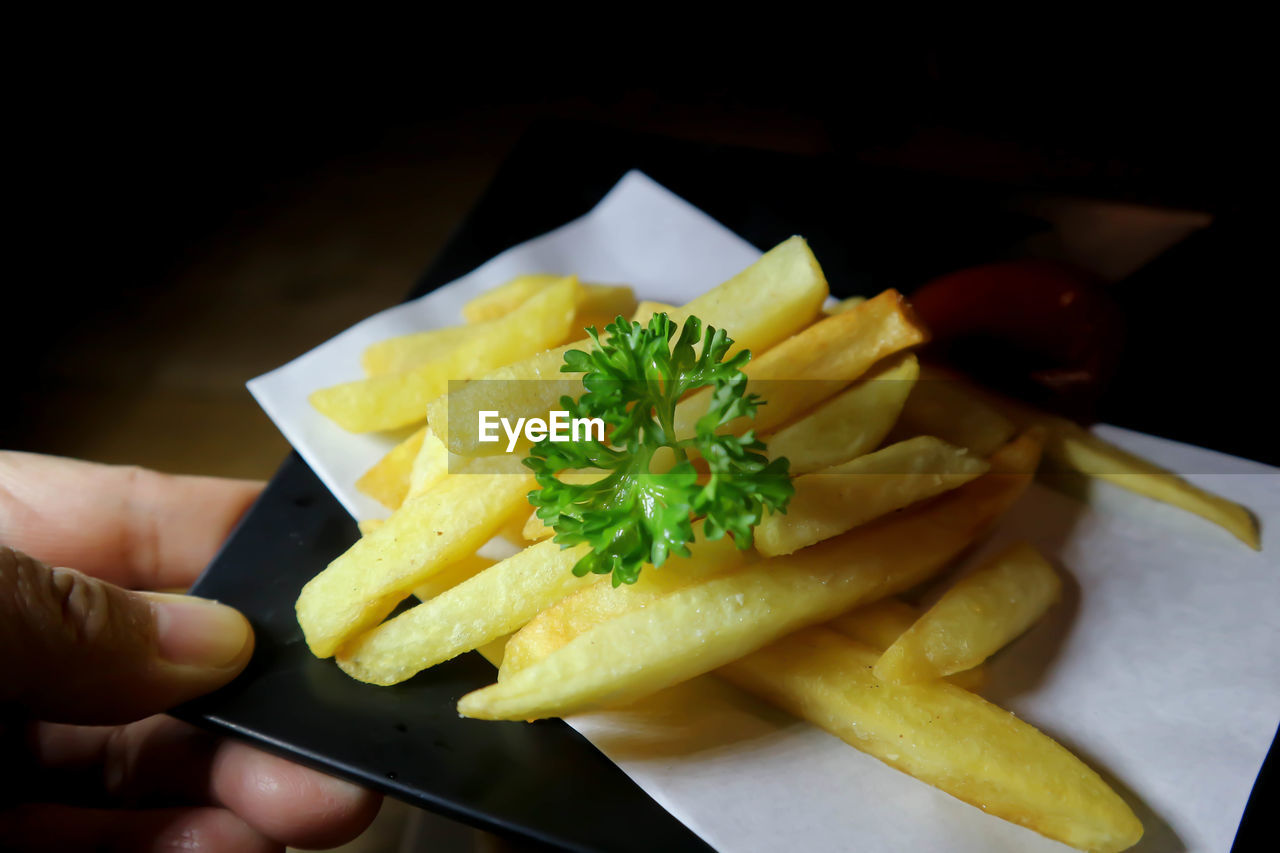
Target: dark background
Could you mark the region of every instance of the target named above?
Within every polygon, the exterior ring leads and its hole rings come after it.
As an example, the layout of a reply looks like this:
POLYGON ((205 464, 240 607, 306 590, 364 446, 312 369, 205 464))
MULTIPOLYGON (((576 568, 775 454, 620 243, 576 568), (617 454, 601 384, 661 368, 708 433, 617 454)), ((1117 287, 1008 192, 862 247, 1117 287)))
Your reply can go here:
POLYGON ((1222 423, 1258 420, 1273 357, 1268 345, 1275 280, 1264 260, 1270 216, 1260 188, 1269 163, 1260 156, 1260 80, 1235 42, 1136 40, 1049 45, 1035 39, 886 42, 875 33, 837 36, 780 22, 745 42, 659 39, 639 50, 581 39, 472 42, 438 28, 427 44, 352 37, 342 42, 231 34, 196 44, 190 31, 168 40, 96 39, 87 31, 25 67, 13 88, 9 203, 15 228, 4 295, 7 416, 0 420, 2 445, 187 471, 263 477, 271 472, 286 446, 243 391, 243 383, 404 296, 528 128, 561 119, 695 143, 818 156, 842 166, 975 180, 1015 191, 1105 198, 1208 213, 1213 221, 1162 261, 1113 289, 1131 320, 1122 391, 1105 402, 1100 414, 1127 425, 1274 461, 1269 439, 1222 423))

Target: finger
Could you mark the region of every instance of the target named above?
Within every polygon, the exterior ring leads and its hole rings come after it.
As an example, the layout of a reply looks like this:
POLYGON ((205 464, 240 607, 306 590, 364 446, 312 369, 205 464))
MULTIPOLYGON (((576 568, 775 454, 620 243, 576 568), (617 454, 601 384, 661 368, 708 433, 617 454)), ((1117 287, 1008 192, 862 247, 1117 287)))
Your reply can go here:
POLYGON ((282 846, 266 838, 229 811, 217 808, 181 808, 134 811, 79 808, 57 804, 25 804, 0 811, 0 850, 51 850, 155 851, 192 850, 207 853, 264 853, 283 850, 282 846))
POLYGON ((159 716, 118 728, 86 727, 44 724, 35 733, 30 752, 45 774, 42 785, 78 795, 81 802, 102 802, 104 797, 119 804, 140 805, 210 803, 227 807, 264 836, 295 847, 324 848, 344 843, 361 833, 376 816, 382 798, 366 790, 235 741, 223 740, 169 717, 159 716))
POLYGON ((111 466, 21 452, 0 451, 0 543, 33 555, 52 565, 66 565, 132 589, 186 588, 193 582, 261 489, 261 483, 216 478, 168 475, 134 467, 111 466))
POLYGON ((0 708, 16 708, 29 717, 59 722, 114 723, 139 719, 218 688, 233 678, 248 664, 254 639, 248 621, 234 609, 198 598, 157 593, 130 592, 70 569, 52 569, 25 555, 0 546, 0 648, 18 651, 9 658, 7 675, 0 683, 0 708))

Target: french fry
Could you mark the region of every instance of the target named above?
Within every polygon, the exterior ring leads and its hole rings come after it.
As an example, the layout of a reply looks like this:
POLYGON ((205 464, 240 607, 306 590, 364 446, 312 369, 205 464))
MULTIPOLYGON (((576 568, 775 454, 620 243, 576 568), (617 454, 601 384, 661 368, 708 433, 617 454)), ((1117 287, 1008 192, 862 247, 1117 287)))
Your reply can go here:
POLYGON ((415 461, 422 447, 427 429, 425 425, 394 447, 377 463, 356 481, 357 489, 378 501, 391 510, 398 508, 409 491, 411 476, 415 461))
MULTIPOLYGON (((463 306, 462 313, 468 323, 476 324, 497 319, 508 314, 537 293, 559 280, 562 276, 549 274, 536 274, 517 277, 472 299, 463 306)), ((576 304, 575 329, 603 319, 607 323, 619 315, 628 316, 636 309, 636 299, 633 290, 629 286, 582 283, 576 304)))
POLYGON ((535 542, 553 536, 555 531, 550 528, 537 516, 536 511, 532 511, 529 515, 523 525, 522 530, 522 535, 527 541, 535 542))
POLYGON ((515 631, 540 611, 575 590, 598 580, 593 576, 579 577, 570 569, 590 548, 585 544, 566 549, 553 542, 541 542, 499 562, 346 643, 337 654, 337 663, 348 675, 363 682, 384 685, 399 683, 426 669, 515 631))
POLYGON ((1022 720, 967 691, 940 680, 900 686, 876 680, 869 668, 876 659, 875 650, 826 629, 811 628, 780 640, 720 669, 718 675, 821 727, 863 752, 992 814, 1082 850, 1119 852, 1138 842, 1144 829, 1129 807, 1100 776, 1063 747, 1022 720))
POLYGON ((296 604, 297 617, 309 646, 316 657, 330 657, 345 641, 372 628, 417 587, 449 565, 471 555, 526 503, 535 481, 515 457, 504 456, 469 461, 465 472, 446 477, 425 493, 409 499, 382 525, 360 540, 304 586, 296 604))
POLYGON ((402 372, 445 357, 475 335, 475 329, 465 326, 455 326, 424 331, 385 339, 369 345, 362 354, 361 363, 367 377, 402 372))
POLYGON ((839 301, 830 307, 823 309, 823 313, 828 316, 832 316, 852 309, 860 305, 867 300, 865 296, 852 296, 839 301))
MULTIPOLYGON (((820 266, 804 240, 794 235, 764 254, 759 260, 730 279, 680 307, 667 307, 666 312, 672 321, 682 325, 689 316, 698 316, 705 325, 725 330, 734 341, 728 355, 747 348, 757 355, 781 342, 809 324, 819 314, 830 289, 820 266)), ((650 315, 638 309, 634 320, 647 324, 650 315)))
MULTIPOLYGON (((921 616, 921 611, 900 599, 887 598, 834 618, 826 626, 881 653, 895 642, 921 616)), ((982 663, 971 668, 948 675, 946 681, 968 690, 979 691, 986 682, 986 671, 982 663)))
POLYGON ((555 274, 529 274, 519 276, 488 290, 464 304, 461 311, 467 323, 476 324, 500 318, 511 312, 536 294, 563 277, 555 274))
POLYGON ((475 650, 480 653, 485 659, 495 667, 500 667, 504 657, 505 648, 508 637, 502 637, 479 647, 475 650))
POLYGON ((774 458, 786 457, 790 462, 789 471, 793 476, 809 473, 856 458, 878 447, 895 423, 919 372, 918 362, 914 355, 908 353, 893 357, 877 365, 860 380, 807 415, 766 438, 768 457, 774 458))
POLYGON ((944 371, 931 367, 927 374, 930 379, 939 378, 998 409, 1020 427, 1038 426, 1046 430, 1045 454, 1047 459, 1086 476, 1102 480, 1148 498, 1172 505, 1202 517, 1228 531, 1254 550, 1261 550, 1260 528, 1254 515, 1242 505, 1192 484, 1179 475, 1114 445, 1067 419, 1044 413, 985 389, 980 389, 944 371))
POLYGON ((309 399, 316 409, 349 431, 358 432, 393 429, 426 420, 428 403, 446 393, 449 380, 476 377, 560 343, 569 337, 579 285, 576 278, 570 277, 544 289, 507 315, 483 327, 483 333, 476 333, 446 356, 401 373, 382 375, 330 387, 314 392, 309 399))
POLYGON ((985 473, 989 465, 982 459, 933 437, 923 436, 897 443, 838 465, 796 478, 793 482, 795 490, 785 514, 771 513, 765 515, 754 531, 756 549, 765 556, 784 555, 837 535, 893 511, 960 486, 985 473))
POLYGON ((362 536, 367 536, 385 523, 385 519, 366 519, 357 521, 357 526, 362 536))
POLYGON ((1028 433, 993 455, 991 473, 918 508, 880 520, 786 557, 777 557, 689 585, 581 633, 552 654, 514 673, 506 680, 463 696, 457 708, 465 716, 487 719, 529 719, 568 714, 606 704, 625 703, 716 668, 797 629, 825 621, 856 606, 908 589, 933 575, 994 522, 1025 489, 1039 460, 1040 438, 1028 433))
POLYGON ((406 497, 419 495, 433 487, 447 475, 450 462, 447 448, 431 427, 427 425, 419 451, 413 462, 409 477, 409 481, 406 497))
POLYGON ((471 578, 495 564, 494 560, 473 554, 457 561, 444 568, 413 589, 412 594, 421 601, 427 601, 471 578))
MULTIPOLYGON (((793 237, 766 253, 755 264, 679 309, 645 302, 645 310, 665 308, 672 319, 681 322, 691 314, 699 316, 705 324, 726 329, 735 340, 735 349, 749 348, 758 354, 807 325, 818 313, 827 293, 827 282, 803 239, 793 237)), ((496 370, 432 403, 427 419, 439 429, 441 424, 449 424, 445 442, 452 452, 466 457, 503 452, 498 443, 479 443, 478 414, 480 410, 498 410, 508 417, 544 417, 565 395, 576 396, 582 393, 581 374, 560 372, 565 350, 590 346, 588 342, 580 342, 538 354, 524 361, 496 370)), ((649 317, 638 309, 634 319, 644 323, 649 317)))
POLYGON ((608 579, 603 579, 562 599, 540 612, 511 637, 499 676, 500 680, 548 655, 588 629, 703 578, 745 565, 753 559, 751 552, 738 549, 730 537, 708 542, 701 538, 701 525, 695 525, 696 540, 690 547, 690 558, 674 556, 660 569, 647 568, 633 584, 613 587, 608 579))
POLYGON ((969 669, 981 663, 1036 622, 1060 595, 1061 581, 1049 563, 1029 544, 1017 543, 998 553, 971 574, 956 583, 914 624, 887 648, 876 665, 875 676, 884 682, 909 683, 938 678, 969 669))
MULTIPOLYGON (((748 377, 749 387, 765 396, 768 404, 760 407, 754 418, 740 418, 721 427, 722 432, 740 434, 752 428, 762 433, 777 428, 825 400, 865 373, 875 362, 927 340, 927 332, 913 316, 905 300, 897 291, 889 290, 847 312, 820 321, 789 338, 748 363, 742 370, 748 377)), ((687 399, 676 410, 675 434, 684 437, 695 435, 695 423, 708 409, 713 391, 706 388, 687 399)))
POLYGON ((889 440, 894 441, 921 435, 933 435, 959 446, 966 447, 979 456, 985 456, 1009 440, 1016 430, 1015 424, 997 410, 968 394, 956 384, 942 380, 928 378, 915 383, 889 440))

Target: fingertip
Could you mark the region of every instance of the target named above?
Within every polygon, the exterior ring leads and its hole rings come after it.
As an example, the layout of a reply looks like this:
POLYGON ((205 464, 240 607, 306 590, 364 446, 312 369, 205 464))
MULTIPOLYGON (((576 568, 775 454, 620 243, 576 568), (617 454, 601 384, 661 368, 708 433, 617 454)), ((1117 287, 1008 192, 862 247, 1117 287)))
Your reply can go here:
POLYGON ((229 742, 221 747, 214 765, 211 784, 216 801, 230 808, 256 830, 278 842, 294 847, 327 848, 347 842, 359 835, 375 819, 381 804, 381 796, 351 783, 262 752, 244 744, 229 742))

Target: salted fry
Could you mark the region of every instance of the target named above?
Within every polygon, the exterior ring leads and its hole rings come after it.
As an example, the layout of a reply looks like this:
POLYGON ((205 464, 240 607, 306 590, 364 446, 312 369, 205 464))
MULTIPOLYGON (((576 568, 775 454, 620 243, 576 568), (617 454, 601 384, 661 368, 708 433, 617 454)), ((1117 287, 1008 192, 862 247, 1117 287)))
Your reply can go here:
POLYGON ((932 378, 926 378, 916 382, 903 408, 898 422, 890 436, 890 440, 898 440, 921 435, 933 435, 959 446, 966 447, 979 456, 986 456, 1010 439, 1016 429, 1015 424, 993 407, 970 395, 954 383, 932 378))
POLYGON ((626 702, 716 668, 799 628, 825 621, 854 607, 908 589, 933 575, 994 522, 1025 489, 1038 462, 1040 447, 1038 437, 1026 434, 993 456, 991 473, 918 508, 870 524, 787 557, 777 557, 690 585, 621 615, 579 635, 552 654, 501 682, 463 696, 458 705, 462 715, 487 719, 529 719, 568 714, 600 705, 626 702))
POLYGON ((587 549, 585 544, 564 550, 555 542, 542 542, 484 570, 346 643, 337 654, 338 665, 353 678, 368 683, 387 685, 403 682, 418 672, 515 631, 544 608, 578 588, 596 582, 595 576, 579 577, 570 570, 587 549))
POLYGON ((768 513, 755 529, 755 547, 765 556, 784 555, 837 535, 893 511, 960 486, 985 473, 988 467, 984 460, 935 438, 922 436, 895 444, 820 471, 794 479, 795 491, 786 514, 768 513))
MULTIPOLYGON (((829 621, 826 626, 881 653, 895 642, 921 616, 921 610, 897 598, 886 598, 837 617, 829 621)), ((985 668, 980 664, 975 667, 952 674, 945 679, 963 689, 979 691, 986 681, 985 668)))
POLYGON ((718 675, 827 730, 855 748, 992 814, 1085 851, 1121 851, 1135 844, 1143 834, 1143 826, 1126 803, 1096 773, 1067 750, 1024 721, 969 692, 941 680, 901 686, 878 681, 870 671, 876 651, 827 629, 812 628, 782 639, 720 669, 718 675))
POLYGON ((790 463, 789 470, 792 475, 806 474, 856 458, 878 447, 895 424, 920 370, 916 357, 908 353, 893 357, 877 365, 850 387, 795 422, 766 437, 769 458, 786 457, 790 463))
POLYGON ((888 682, 909 683, 941 677, 968 669, 981 663, 1036 622, 1061 594, 1061 580, 1046 560, 1030 544, 1018 543, 1002 551, 950 588, 922 617, 887 648, 874 669, 876 677, 888 682))
MULTIPOLYGON (((835 395, 878 361, 927 340, 927 333, 915 318, 900 293, 891 289, 851 310, 819 321, 755 358, 742 369, 752 386, 766 397, 768 404, 760 407, 754 418, 740 418, 722 428, 724 432, 740 434, 752 428, 762 433, 777 428, 835 395)), ((677 409, 675 429, 678 436, 693 436, 697 420, 708 410, 712 391, 704 388, 677 409)))
POLYGON ((516 458, 507 456, 472 460, 464 471, 447 477, 425 493, 409 499, 382 525, 360 540, 304 586, 296 605, 298 619, 312 653, 319 657, 330 657, 342 643, 376 625, 416 588, 441 570, 471 554, 498 531, 506 520, 527 504, 526 494, 536 483, 516 458))
POLYGON ((398 508, 409 491, 412 471, 426 435, 427 427, 422 427, 390 450, 384 457, 356 481, 357 489, 378 501, 391 510, 398 508))
POLYGON ((308 398, 316 409, 350 432, 361 432, 393 429, 420 422, 427 418, 427 404, 445 393, 450 379, 465 379, 476 377, 560 343, 570 336, 578 287, 576 278, 568 277, 544 289, 507 315, 484 326, 483 333, 476 333, 443 357, 401 373, 387 374, 325 388, 315 392, 308 398))

